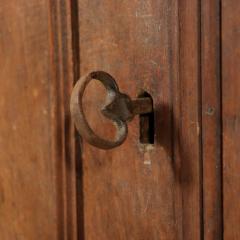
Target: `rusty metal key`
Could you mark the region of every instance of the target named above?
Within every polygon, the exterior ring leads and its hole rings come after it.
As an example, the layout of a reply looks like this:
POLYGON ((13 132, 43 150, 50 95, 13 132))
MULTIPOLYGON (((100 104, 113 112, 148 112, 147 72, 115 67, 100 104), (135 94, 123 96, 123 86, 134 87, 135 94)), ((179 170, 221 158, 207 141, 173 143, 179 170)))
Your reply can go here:
POLYGON ((80 78, 77 82, 74 87, 71 95, 70 106, 71 115, 77 129, 79 133, 87 142, 96 147, 103 149, 110 149, 118 146, 122 144, 125 140, 127 136, 128 130, 127 123, 133 119, 135 115, 149 113, 153 111, 152 99, 149 97, 138 98, 133 100, 126 94, 120 92, 117 84, 113 77, 107 73, 102 71, 94 71, 80 78), (103 115, 111 120, 116 123, 117 130, 115 139, 111 141, 102 138, 95 134, 89 125, 84 114, 82 100, 84 92, 88 83, 93 80, 97 80, 101 82, 107 90, 107 94, 105 106, 103 107, 101 111, 103 115))

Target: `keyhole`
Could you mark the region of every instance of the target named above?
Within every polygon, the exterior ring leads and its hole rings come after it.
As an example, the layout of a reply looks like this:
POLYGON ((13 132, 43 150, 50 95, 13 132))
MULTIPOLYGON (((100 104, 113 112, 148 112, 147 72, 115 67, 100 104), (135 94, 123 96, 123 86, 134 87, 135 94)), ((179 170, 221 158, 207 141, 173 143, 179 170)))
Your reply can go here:
MULTIPOLYGON (((145 114, 140 114, 139 117, 139 121, 140 121, 139 125, 140 134, 139 132, 140 143, 145 144, 154 144, 155 127, 154 126, 154 110, 153 112, 145 114)), ((150 94, 145 91, 142 91, 138 96, 138 98, 145 97, 150 97, 153 104, 153 100, 150 94)))

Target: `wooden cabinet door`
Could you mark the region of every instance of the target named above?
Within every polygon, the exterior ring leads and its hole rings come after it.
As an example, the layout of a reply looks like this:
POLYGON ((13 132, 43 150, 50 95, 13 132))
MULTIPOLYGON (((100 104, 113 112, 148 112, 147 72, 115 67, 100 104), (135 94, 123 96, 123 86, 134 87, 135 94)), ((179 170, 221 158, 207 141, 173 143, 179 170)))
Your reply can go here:
MULTIPOLYGON (((154 109, 154 144, 141 144, 140 139, 140 129, 138 116, 129 125, 128 139, 119 147, 109 150, 102 150, 91 146, 84 141, 81 146, 81 156, 76 160, 81 161, 82 171, 81 183, 77 188, 82 198, 81 205, 81 220, 83 225, 82 238, 90 240, 97 239, 101 240, 114 239, 144 240, 173 239, 202 239, 202 191, 201 126, 200 55, 200 28, 200 10, 199 1, 186 0, 182 1, 149 0, 139 1, 111 1, 107 0, 99 1, 79 0, 76 12, 77 17, 74 28, 76 63, 79 76, 95 70, 102 70, 111 74, 117 81, 121 90, 134 98, 143 90, 149 93, 153 99, 154 109)), ((111 138, 114 130, 109 122, 102 118, 98 111, 106 94, 99 84, 92 83, 85 94, 85 102, 86 114, 91 126, 99 135, 111 138)))
MULTIPOLYGON (((46 240, 113 240, 238 240, 240 235, 238 224, 240 220, 239 198, 239 153, 238 149, 239 123, 238 99, 240 95, 238 75, 239 43, 239 1, 177 0, 61 0, 57 1, 39 0, 1 0, 0 7, 0 204, 0 239, 7 240, 46 240), (70 113, 69 104, 72 89, 79 77, 95 70, 106 71, 115 78, 121 91, 134 98, 146 93, 152 97, 154 112, 150 132, 153 142, 142 142, 140 121, 137 115, 128 125, 128 137, 122 145, 110 150, 102 150, 88 144, 75 129, 70 113)), ((83 101, 84 110, 90 125, 95 132, 106 139, 113 139, 116 131, 113 123, 102 115, 100 111, 106 96, 106 90, 96 81, 87 87, 83 101)))

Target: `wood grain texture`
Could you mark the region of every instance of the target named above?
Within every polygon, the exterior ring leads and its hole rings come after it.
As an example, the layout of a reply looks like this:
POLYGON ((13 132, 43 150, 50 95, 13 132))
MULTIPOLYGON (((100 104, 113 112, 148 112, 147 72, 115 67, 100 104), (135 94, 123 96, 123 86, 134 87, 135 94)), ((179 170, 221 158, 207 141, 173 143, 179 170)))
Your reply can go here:
POLYGON ((0 107, 2 116, 0 120, 0 150, 0 239, 7 239, 76 239, 76 227, 75 166, 74 147, 71 143, 73 128, 69 122, 67 98, 73 81, 72 70, 71 50, 71 27, 70 8, 65 0, 50 4, 46 0, 34 1, 27 1, 23 0, 13 1, 2 0, 0 4, 0 64, 1 68, 0 75, 1 86, 0 91, 0 107))
POLYGON ((240 217, 240 206, 239 202, 240 192, 240 173, 239 175, 240 163, 239 159, 240 153, 239 143, 240 131, 240 74, 239 70, 240 62, 240 33, 239 29, 240 21, 240 6, 239 1, 229 0, 223 0, 222 3, 222 93, 223 139, 223 195, 224 217, 224 239, 229 240, 235 240, 240 239, 240 231, 239 227, 240 217))
POLYGON ((176 152, 177 156, 176 159, 180 158, 180 174, 182 194, 182 214, 183 228, 182 239, 186 240, 197 239, 202 239, 202 174, 201 143, 201 96, 200 85, 201 81, 200 76, 200 1, 196 0, 184 0, 179 2, 179 81, 175 88, 179 91, 174 104, 179 110, 176 110, 175 119, 175 123, 177 131, 177 135, 175 137, 177 151, 176 152))
POLYGON ((203 200, 204 222, 204 239, 209 240, 222 239, 222 233, 223 229, 222 222, 222 181, 221 142, 221 84, 220 73, 221 69, 220 38, 220 1, 218 0, 213 1, 203 0, 201 7, 201 58, 202 104, 202 134, 203 168, 203 200))
MULTIPOLYGON (((137 118, 130 123, 128 138, 124 144, 118 148, 106 151, 92 147, 84 142, 82 149, 84 232, 85 240, 97 239, 102 240, 114 239, 143 240, 176 239, 193 240, 201 239, 201 168, 200 139, 201 117, 200 113, 199 42, 199 1, 158 1, 152 0, 142 1, 97 1, 79 0, 80 72, 82 75, 94 70, 102 70, 106 71, 115 77, 122 91, 133 97, 137 96, 142 88, 153 97, 155 113, 155 145, 145 145, 139 144, 139 122, 137 118)), ((104 98, 104 90, 94 83, 86 94, 86 112, 93 128, 100 134, 106 137, 111 137, 115 130, 98 113, 99 109, 104 98)))

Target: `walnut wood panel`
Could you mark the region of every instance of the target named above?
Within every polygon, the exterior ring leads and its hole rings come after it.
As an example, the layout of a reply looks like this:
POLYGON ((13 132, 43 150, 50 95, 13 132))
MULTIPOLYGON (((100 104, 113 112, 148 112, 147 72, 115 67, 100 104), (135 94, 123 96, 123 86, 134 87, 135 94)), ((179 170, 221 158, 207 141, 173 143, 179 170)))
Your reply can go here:
POLYGON ((240 62, 240 33, 239 29, 240 21, 240 6, 239 1, 233 0, 223 0, 222 3, 222 91, 223 135, 223 195, 224 217, 224 239, 229 240, 235 240, 240 239, 240 230, 239 226, 240 218, 240 206, 239 202, 240 192, 240 173, 239 175, 240 163, 239 159, 240 153, 239 143, 240 133, 240 74, 239 70, 240 62))
POLYGON ((201 6, 201 68, 202 90, 202 134, 203 168, 203 191, 204 227, 204 239, 209 240, 222 239, 222 191, 221 176, 222 172, 221 155, 221 98, 220 65, 221 61, 220 46, 220 1, 216 0, 212 1, 204 0, 201 6))
POLYGON ((67 5, 67 1, 59 1, 50 5, 46 0, 36 0, 30 1, 22 0, 12 1, 2 0, 0 4, 0 64, 1 68, 0 75, 1 84, 0 93, 0 108, 1 112, 0 127, 0 169, 0 239, 26 239, 30 240, 43 239, 76 239, 75 169, 74 158, 73 128, 69 120, 67 99, 73 79, 71 53, 71 29, 70 6, 67 5))
MULTIPOLYGON (((202 230, 201 223, 201 159, 200 148, 201 118, 199 106, 200 102, 199 45, 199 1, 186 0, 182 1, 145 0, 138 1, 78 0, 80 58, 79 59, 81 75, 94 70, 102 70, 106 71, 115 77, 122 91, 133 97, 137 96, 143 89, 153 96, 155 115, 155 145, 143 145, 139 143, 139 122, 137 118, 130 123, 128 139, 123 145, 115 149, 106 151, 95 148, 84 142, 82 146, 83 232, 85 239, 91 240, 126 239, 143 240, 174 239, 194 240, 201 239, 202 230)), ((115 130, 98 112, 104 97, 104 90, 97 84, 92 84, 85 96, 86 113, 93 128, 100 134, 106 137, 111 137, 115 130)))

